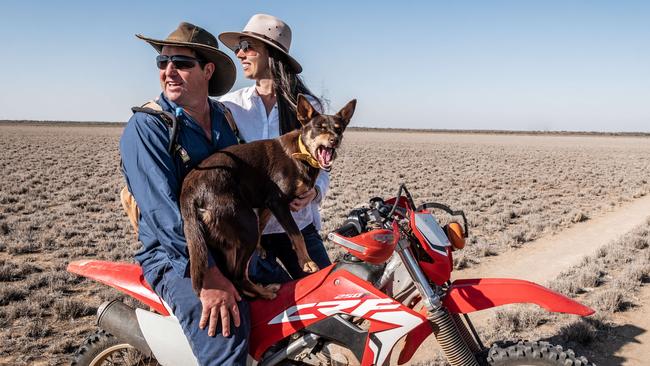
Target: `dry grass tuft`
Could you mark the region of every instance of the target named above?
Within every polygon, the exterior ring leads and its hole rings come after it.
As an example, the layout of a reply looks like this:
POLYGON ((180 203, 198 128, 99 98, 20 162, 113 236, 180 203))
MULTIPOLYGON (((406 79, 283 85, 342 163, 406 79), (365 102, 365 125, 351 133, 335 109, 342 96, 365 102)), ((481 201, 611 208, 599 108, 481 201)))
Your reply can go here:
POLYGON ((58 320, 75 319, 80 317, 92 315, 96 312, 97 308, 95 307, 90 307, 79 301, 72 299, 64 299, 54 303, 54 314, 58 320))
POLYGON ((576 223, 582 222, 587 220, 589 219, 588 215, 582 212, 578 212, 574 214, 571 215, 573 216, 571 220, 571 222, 576 223))
POLYGON ((570 278, 560 276, 549 284, 549 288, 555 291, 570 297, 572 297, 579 293, 583 291, 581 287, 579 286, 577 282, 570 278))
POLYGON ((519 305, 514 307, 514 309, 508 310, 497 310, 495 317, 497 328, 494 332, 498 333, 517 333, 523 330, 537 327, 547 322, 548 318, 548 313, 535 306, 529 305, 519 305))
POLYGON ((598 330, 596 326, 590 322, 585 319, 579 319, 576 321, 571 323, 560 328, 559 333, 565 343, 574 342, 583 345, 588 345, 592 343, 596 338, 598 334, 598 330))
POLYGON ((614 287, 606 291, 599 292, 593 296, 592 300, 593 306, 595 306, 597 310, 608 312, 617 312, 625 309, 626 290, 614 287))
POLYGON ((21 286, 17 284, 4 284, 0 289, 0 306, 7 305, 13 302, 20 301, 26 298, 29 293, 21 286))
POLYGON ((25 328, 25 333, 28 337, 41 339, 50 335, 53 333, 52 327, 46 323, 41 322, 35 319, 30 321, 25 328))

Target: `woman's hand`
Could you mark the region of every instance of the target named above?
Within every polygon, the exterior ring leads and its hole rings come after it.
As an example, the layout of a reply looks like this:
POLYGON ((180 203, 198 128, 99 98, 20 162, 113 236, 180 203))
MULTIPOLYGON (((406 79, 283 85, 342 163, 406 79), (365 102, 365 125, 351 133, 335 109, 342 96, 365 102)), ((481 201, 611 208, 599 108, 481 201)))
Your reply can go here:
POLYGON ((307 206, 311 202, 312 202, 317 195, 317 191, 315 187, 306 192, 302 195, 294 199, 290 204, 290 210, 295 212, 300 210, 307 206))

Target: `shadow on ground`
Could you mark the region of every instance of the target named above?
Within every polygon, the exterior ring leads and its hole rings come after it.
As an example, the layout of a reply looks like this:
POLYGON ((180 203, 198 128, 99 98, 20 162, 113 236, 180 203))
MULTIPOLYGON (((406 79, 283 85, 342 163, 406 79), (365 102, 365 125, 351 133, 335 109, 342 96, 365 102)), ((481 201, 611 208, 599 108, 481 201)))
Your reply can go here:
POLYGON ((561 331, 557 334, 543 340, 555 344, 559 344, 572 349, 579 355, 585 356, 593 363, 599 366, 618 366, 622 365, 627 361, 631 361, 630 365, 647 365, 649 360, 629 360, 624 357, 614 355, 623 347, 631 343, 639 343, 637 337, 648 330, 629 324, 604 324, 597 320, 587 319, 586 321, 598 329, 595 338, 589 342, 577 342, 567 340, 566 334, 561 331))

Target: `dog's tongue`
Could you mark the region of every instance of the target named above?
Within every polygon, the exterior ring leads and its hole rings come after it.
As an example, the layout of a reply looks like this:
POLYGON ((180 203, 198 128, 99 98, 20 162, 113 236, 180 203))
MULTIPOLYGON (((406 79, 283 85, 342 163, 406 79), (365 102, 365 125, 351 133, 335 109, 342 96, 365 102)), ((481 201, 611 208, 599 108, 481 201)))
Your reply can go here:
POLYGON ((318 161, 321 166, 322 167, 327 168, 331 165, 332 157, 332 149, 324 147, 320 147, 318 150, 318 161))

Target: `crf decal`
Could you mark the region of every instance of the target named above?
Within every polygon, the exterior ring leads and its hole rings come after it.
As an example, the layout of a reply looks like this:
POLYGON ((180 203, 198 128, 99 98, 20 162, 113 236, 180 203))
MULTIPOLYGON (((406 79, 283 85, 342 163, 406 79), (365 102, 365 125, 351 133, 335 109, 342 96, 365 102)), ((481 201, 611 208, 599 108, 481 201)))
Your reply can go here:
POLYGON ((329 301, 317 303, 303 304, 293 306, 287 309, 270 320, 268 325, 295 321, 299 321, 313 319, 319 317, 314 312, 303 314, 297 314, 300 310, 314 307, 323 314, 327 316, 335 314, 342 311, 344 309, 350 308, 358 304, 362 300, 342 300, 338 301, 329 301))
POLYGON ((397 309, 402 305, 391 298, 375 299, 364 300, 359 299, 331 301, 296 305, 288 308, 269 321, 268 325, 315 319, 330 316, 338 313, 342 313, 358 317, 363 317, 373 312, 367 319, 378 321, 375 325, 371 325, 370 330, 374 337, 368 338, 368 346, 372 352, 372 357, 374 364, 382 364, 395 343, 403 336, 422 322, 422 318, 403 310, 397 309))
POLYGON ((279 314, 275 317, 268 323, 269 325, 274 324, 296 321, 303 320, 307 320, 312 319, 318 317, 313 314, 295 315, 298 311, 304 308, 308 308, 312 307, 316 305, 316 303, 312 303, 310 304, 302 304, 293 306, 287 309, 283 312, 279 314))
POLYGON ((339 313, 343 313, 358 317, 362 317, 372 310, 390 310, 398 308, 400 304, 393 300, 388 298, 383 299, 353 300, 346 300, 330 301, 315 303, 301 304, 290 307, 270 320, 268 324, 275 324, 313 319, 319 317, 321 313, 326 316, 330 316, 339 313), (300 311, 311 308, 315 308, 308 312, 300 311), (355 307, 353 311, 343 311, 355 307))

